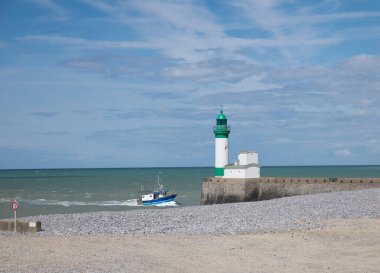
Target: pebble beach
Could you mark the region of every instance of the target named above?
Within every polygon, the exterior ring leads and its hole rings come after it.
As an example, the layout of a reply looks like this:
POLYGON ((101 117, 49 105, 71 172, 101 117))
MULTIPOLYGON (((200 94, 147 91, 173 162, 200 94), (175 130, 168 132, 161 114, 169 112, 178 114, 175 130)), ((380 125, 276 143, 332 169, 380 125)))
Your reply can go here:
POLYGON ((368 189, 370 190, 348 191, 289 197, 258 202, 233 203, 203 206, 161 208, 157 209, 145 209, 121 212, 100 212, 88 213, 47 215, 23 218, 24 220, 41 221, 43 230, 38 236, 83 235, 118 235, 122 234, 137 235, 178 234, 187 235, 206 235, 275 232, 304 229, 308 229, 320 227, 323 220, 340 218, 375 217, 380 217, 380 189, 368 189))
MULTIPOLYGON (((327 238, 324 232, 333 232, 334 228, 341 227, 340 233, 343 237, 330 235, 326 245, 337 241, 336 247, 340 247, 350 241, 344 240, 345 234, 355 234, 359 245, 366 240, 360 232, 368 232, 367 238, 379 238, 380 198, 380 189, 363 190, 327 193, 283 198, 265 201, 201 206, 145 209, 121 212, 104 212, 46 215, 27 217, 22 220, 41 221, 43 231, 36 234, 26 234, 0 233, 0 239, 3 243, 0 247, 1 253, 0 260, 3 265, 0 272, 32 272, 41 266, 47 269, 38 272, 143 272, 149 269, 150 265, 165 257, 169 259, 197 259, 203 262, 197 267, 180 270, 177 266, 165 267, 167 272, 269 272, 302 272, 302 266, 278 271, 268 265, 271 259, 277 267, 277 258, 267 256, 272 250, 284 245, 294 245, 295 250, 302 247, 306 251, 327 247, 323 253, 329 255, 327 249, 331 248, 337 256, 340 252, 332 246, 317 244, 304 245, 308 241, 300 240, 293 240, 287 243, 280 241, 291 238, 309 238, 313 234, 323 241, 327 238), (36 258, 37 253, 30 251, 30 260, 8 258, 7 251, 16 251, 14 245, 38 245, 49 255, 53 255, 52 260, 36 258), (240 242, 241 246, 239 256, 248 258, 239 264, 237 260, 217 269, 213 263, 208 264, 207 259, 219 260, 219 264, 223 264, 223 255, 234 255, 227 249, 240 242), (254 264, 254 260, 250 260, 248 251, 254 251, 249 255, 265 255, 267 271, 256 270, 246 271, 248 264, 254 264), (72 252, 79 251, 84 258, 79 260, 69 259, 72 252), (198 255, 194 252, 198 246, 202 248, 198 255), (102 253, 95 262, 93 258, 97 253, 102 253), (260 247, 269 249, 262 249, 260 253, 256 252, 260 247), (229 271, 234 263, 235 271, 229 271), (91 257, 87 257, 90 253, 95 253, 91 257), (20 268, 20 263, 26 265, 20 268), (246 245, 246 241, 253 243, 246 245), (89 250, 87 244, 92 245, 89 250), (211 256, 207 258, 199 255, 211 256), (149 249, 151 245, 155 250, 149 249)), ((379 239, 370 241, 370 262, 349 272, 380 272, 359 270, 361 268, 375 268, 380 262, 378 256, 372 255, 380 250, 379 239)), ((328 268, 336 268, 335 272, 346 272, 347 267, 334 266, 327 256, 325 261, 313 260, 309 263, 324 265, 328 268)), ((321 272, 322 267, 317 267, 307 272, 321 272)), ((284 249, 283 255, 293 255, 289 250, 284 249)))

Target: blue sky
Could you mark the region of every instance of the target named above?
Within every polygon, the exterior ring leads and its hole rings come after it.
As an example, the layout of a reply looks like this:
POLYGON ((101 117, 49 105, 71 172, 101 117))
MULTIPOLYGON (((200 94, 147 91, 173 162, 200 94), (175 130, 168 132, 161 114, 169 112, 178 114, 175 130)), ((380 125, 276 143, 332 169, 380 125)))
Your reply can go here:
POLYGON ((214 166, 214 139, 212 127, 222 104, 231 126, 230 143, 230 162, 234 161, 239 150, 258 150, 262 165, 313 165, 380 164, 380 1, 353 0, 305 1, 248 0, 220 1, 132 1, 78 0, 74 1, 42 0, 0 1, 0 168, 134 167, 169 166, 214 166))

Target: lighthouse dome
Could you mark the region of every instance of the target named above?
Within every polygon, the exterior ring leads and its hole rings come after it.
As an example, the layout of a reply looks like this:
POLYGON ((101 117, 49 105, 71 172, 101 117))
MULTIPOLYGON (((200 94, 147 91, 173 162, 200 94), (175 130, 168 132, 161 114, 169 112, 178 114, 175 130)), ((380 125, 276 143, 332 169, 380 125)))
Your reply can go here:
POLYGON ((218 120, 223 119, 227 119, 226 115, 224 114, 222 109, 221 108, 220 113, 217 117, 217 119, 220 119, 218 120))

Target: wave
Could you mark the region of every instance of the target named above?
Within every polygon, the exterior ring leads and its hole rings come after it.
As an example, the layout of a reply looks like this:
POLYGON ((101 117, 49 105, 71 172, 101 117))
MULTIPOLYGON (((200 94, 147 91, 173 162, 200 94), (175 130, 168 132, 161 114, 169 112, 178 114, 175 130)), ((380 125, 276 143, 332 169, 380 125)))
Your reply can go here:
POLYGON ((170 201, 168 202, 157 204, 154 205, 157 206, 162 207, 171 206, 178 206, 180 205, 176 202, 174 201, 170 201))
MULTIPOLYGON (((23 204, 40 205, 55 205, 67 207, 74 206, 134 206, 139 207, 144 205, 138 204, 137 199, 132 199, 121 201, 114 200, 106 201, 85 202, 81 201, 50 200, 42 199, 31 199, 33 200, 27 199, 23 200, 19 198, 19 202, 23 204)), ((179 206, 175 201, 159 204, 155 204, 155 206, 161 206, 159 207, 168 206, 179 206)), ((0 203, 4 203, 13 201, 10 199, 4 198, 0 198, 0 203)))

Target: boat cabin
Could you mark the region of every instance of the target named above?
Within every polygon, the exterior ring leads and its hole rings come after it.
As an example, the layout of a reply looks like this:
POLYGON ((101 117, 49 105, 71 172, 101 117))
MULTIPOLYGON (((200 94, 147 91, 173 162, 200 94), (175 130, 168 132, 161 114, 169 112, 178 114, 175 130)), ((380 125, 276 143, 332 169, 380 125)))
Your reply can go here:
POLYGON ((146 201, 157 200, 155 199, 161 198, 165 196, 166 196, 167 191, 155 191, 157 192, 152 192, 146 193, 141 195, 141 199, 143 202, 146 201))

